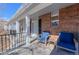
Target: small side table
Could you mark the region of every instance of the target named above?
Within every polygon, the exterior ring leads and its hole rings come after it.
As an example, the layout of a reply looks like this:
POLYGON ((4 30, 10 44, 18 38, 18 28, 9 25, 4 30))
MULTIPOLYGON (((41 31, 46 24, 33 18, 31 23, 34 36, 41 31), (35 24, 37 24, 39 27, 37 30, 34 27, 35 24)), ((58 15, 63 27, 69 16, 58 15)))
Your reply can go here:
POLYGON ((55 44, 56 43, 59 36, 57 35, 49 35, 49 38, 48 43, 54 43, 55 44))

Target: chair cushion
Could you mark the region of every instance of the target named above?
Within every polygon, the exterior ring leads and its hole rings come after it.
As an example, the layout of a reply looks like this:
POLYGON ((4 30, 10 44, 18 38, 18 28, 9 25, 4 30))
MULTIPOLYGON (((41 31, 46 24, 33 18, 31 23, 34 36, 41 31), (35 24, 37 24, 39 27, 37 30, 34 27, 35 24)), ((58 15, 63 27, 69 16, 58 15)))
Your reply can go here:
POLYGON ((71 44, 63 42, 59 42, 58 41, 57 46, 61 46, 61 47, 73 50, 76 50, 75 45, 74 43, 71 44))
POLYGON ((59 40, 63 42, 70 43, 74 42, 73 37, 74 39, 74 37, 73 33, 65 32, 61 32, 59 38, 59 40))

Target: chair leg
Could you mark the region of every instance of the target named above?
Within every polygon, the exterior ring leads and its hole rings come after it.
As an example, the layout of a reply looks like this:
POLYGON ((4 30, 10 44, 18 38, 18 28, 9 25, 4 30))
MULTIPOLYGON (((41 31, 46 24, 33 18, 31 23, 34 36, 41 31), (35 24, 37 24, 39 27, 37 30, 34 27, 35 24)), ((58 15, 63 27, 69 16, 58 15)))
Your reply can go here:
POLYGON ((45 45, 47 46, 48 42, 47 44, 47 41, 45 45))
POLYGON ((78 55, 78 51, 77 52, 76 50, 75 55, 78 55))
POLYGON ((76 50, 75 55, 78 55, 78 44, 75 40, 76 43, 75 44, 77 51, 76 50))
POLYGON ((47 40, 45 43, 45 46, 47 46, 47 40))

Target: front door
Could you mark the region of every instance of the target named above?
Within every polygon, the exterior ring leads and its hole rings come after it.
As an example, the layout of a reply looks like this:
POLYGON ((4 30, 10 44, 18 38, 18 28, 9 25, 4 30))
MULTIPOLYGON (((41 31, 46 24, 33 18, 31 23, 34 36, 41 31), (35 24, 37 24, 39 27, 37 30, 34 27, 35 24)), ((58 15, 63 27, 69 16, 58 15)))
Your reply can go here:
POLYGON ((41 32, 41 19, 39 19, 39 26, 38 24, 39 28, 39 35, 41 32))

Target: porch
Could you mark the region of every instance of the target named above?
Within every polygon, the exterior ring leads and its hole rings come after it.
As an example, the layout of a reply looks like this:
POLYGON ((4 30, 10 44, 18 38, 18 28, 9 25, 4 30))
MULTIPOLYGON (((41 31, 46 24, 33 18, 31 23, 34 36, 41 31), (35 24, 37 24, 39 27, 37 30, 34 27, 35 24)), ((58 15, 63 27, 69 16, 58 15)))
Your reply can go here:
MULTIPOLYGON (((42 43, 39 42, 38 39, 36 39, 32 41, 29 42, 28 40, 28 42, 31 44, 27 47, 26 43, 26 39, 25 38, 24 33, 20 33, 16 34, 17 35, 15 36, 16 35, 14 34, 10 34, 12 35, 7 34, 9 35, 0 36, 1 37, 0 50, 0 55, 74 55, 76 54, 62 49, 56 49, 55 43, 53 42, 48 42, 48 44, 46 45, 42 43), (18 39, 16 36, 20 36, 19 37, 18 39)), ((33 38, 32 37, 32 39, 33 39, 33 38)), ((30 39, 29 38, 29 40, 30 40, 30 39)))
MULTIPOLYGON (((79 23, 78 19, 79 20, 78 16, 79 16, 78 12, 79 12, 78 8, 79 4, 72 4, 74 3, 66 4, 67 3, 63 4, 65 3, 61 4, 62 3, 56 4, 57 3, 53 4, 33 4, 29 6, 31 7, 26 8, 28 9, 24 8, 21 10, 22 12, 21 14, 20 11, 15 16, 17 17, 13 17, 9 23, 8 25, 9 29, 8 27, 9 34, 7 35, 2 36, 1 37, 1 51, 2 53, 0 54, 7 54, 11 55, 13 54, 13 55, 17 54, 18 55, 22 54, 26 55, 27 54, 40 55, 38 54, 43 55, 41 54, 47 55, 51 54, 51 55, 55 54, 54 55, 59 53, 60 54, 67 54, 71 55, 74 53, 72 53, 58 49, 57 51, 55 48, 55 44, 49 44, 46 46, 40 43, 37 43, 37 41, 38 39, 35 40, 33 39, 30 39, 31 35, 36 34, 34 35, 40 36, 38 35, 44 31, 47 31, 51 33, 50 35, 56 35, 56 37, 59 33, 60 32, 64 31, 68 32, 72 32, 74 34, 75 38, 79 39, 78 38, 79 30, 78 31, 79 27, 79 23), (15 33, 11 33, 10 30, 15 30, 15 33), (33 40, 35 41, 32 42, 30 43, 29 40, 33 40), (4 36, 5 36, 5 40, 3 41, 4 36), (6 36, 7 36, 7 42, 6 40, 6 36), (5 44, 5 48, 4 46, 5 44), (30 9, 32 10, 29 10, 30 9)), ((77 44, 78 45, 77 48, 78 49, 79 49, 78 47, 79 45, 77 44)), ((77 43, 79 42, 75 42, 77 43)))
MULTIPOLYGON (((3 55, 49 55, 53 49, 54 47, 54 45, 53 44, 49 44, 46 46, 45 44, 39 43, 37 39, 34 40, 29 42, 30 41, 27 41, 31 44, 27 47, 26 43, 26 39, 24 34, 26 33, 18 33, 16 34, 11 34, 1 35, 0 38, 1 38, 0 41, 1 41, 0 46, 0 54, 3 55), (17 37, 18 36, 20 37, 17 37)), ((32 39, 33 39, 33 38, 32 37, 32 39)))

